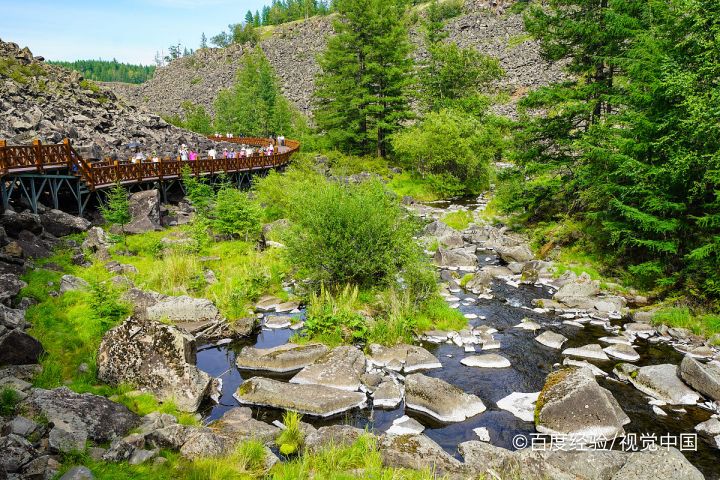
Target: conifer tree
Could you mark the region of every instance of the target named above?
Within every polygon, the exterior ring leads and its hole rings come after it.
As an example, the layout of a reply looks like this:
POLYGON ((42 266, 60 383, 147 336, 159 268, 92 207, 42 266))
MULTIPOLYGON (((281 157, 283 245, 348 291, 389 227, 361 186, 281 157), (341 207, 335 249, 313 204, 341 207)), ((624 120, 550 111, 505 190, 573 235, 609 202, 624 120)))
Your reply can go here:
POLYGON ((412 79, 412 61, 410 57, 411 48, 404 20, 408 3, 404 0, 339 0, 334 4, 341 17, 334 22, 335 36, 330 39, 327 50, 320 59, 321 73, 318 78, 316 122, 332 145, 348 152, 363 154, 375 153, 384 157, 388 151, 388 136, 399 129, 402 122, 410 117, 408 101, 408 87, 412 79))

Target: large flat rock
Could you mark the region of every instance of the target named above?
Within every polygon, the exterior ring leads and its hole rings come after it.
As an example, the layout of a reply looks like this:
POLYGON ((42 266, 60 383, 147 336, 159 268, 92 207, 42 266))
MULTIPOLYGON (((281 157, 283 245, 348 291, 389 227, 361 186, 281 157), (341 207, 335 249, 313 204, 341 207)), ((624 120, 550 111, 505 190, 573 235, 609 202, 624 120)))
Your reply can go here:
POLYGON ((670 364, 666 364, 638 367, 625 363, 621 363, 615 367, 614 372, 619 378, 627 380, 640 391, 672 405, 689 405, 696 404, 700 398, 699 394, 687 386, 678 376, 678 366, 670 364))
POLYGON ((610 392, 598 384, 593 373, 585 368, 572 368, 556 371, 549 375, 536 403, 536 428, 538 432, 553 435, 564 435, 578 442, 592 442, 592 438, 613 438, 624 434, 623 426, 631 421, 610 392))
POLYGON ((442 422, 459 422, 485 411, 485 406, 480 398, 474 395, 466 393, 460 389, 442 380, 420 374, 412 374, 407 376, 405 386, 406 406, 411 409, 425 413, 442 422))
POLYGON ((321 417, 328 417, 355 408, 360 408, 365 406, 368 397, 363 393, 346 391, 321 385, 308 385, 287 383, 261 377, 254 377, 241 385, 234 396, 241 404, 263 406, 296 411, 303 414, 321 417))
POLYGON ((358 348, 351 346, 340 346, 329 352, 312 364, 305 367, 290 380, 290 383, 322 385, 349 391, 356 391, 360 389, 361 383, 360 377, 365 371, 365 355, 358 348))
POLYGON ((716 401, 720 401, 720 364, 716 361, 712 361, 708 363, 702 363, 688 355, 686 355, 681 362, 679 371, 682 379, 692 387, 701 393, 716 401))
POLYGON ((438 359, 425 349, 418 346, 403 344, 391 347, 386 347, 372 343, 369 348, 370 354, 368 361, 374 365, 396 371, 403 371, 406 373, 410 373, 422 370, 435 369, 443 367, 438 359))
POLYGON ((297 371, 315 362, 324 356, 328 351, 328 347, 321 344, 313 344, 301 345, 289 343, 281 346, 265 349, 261 349, 253 347, 244 347, 237 357, 236 362, 238 368, 242 369, 275 372, 279 373, 297 371))

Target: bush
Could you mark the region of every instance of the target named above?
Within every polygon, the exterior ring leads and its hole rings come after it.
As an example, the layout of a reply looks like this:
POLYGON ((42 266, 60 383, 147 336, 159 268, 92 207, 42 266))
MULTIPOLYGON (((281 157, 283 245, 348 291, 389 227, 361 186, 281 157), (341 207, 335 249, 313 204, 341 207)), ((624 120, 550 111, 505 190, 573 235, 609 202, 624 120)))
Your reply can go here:
POLYGON ((296 453, 304 443, 304 435, 301 429, 301 422, 302 416, 296 412, 292 411, 286 411, 283 416, 283 422, 285 429, 281 432, 276 441, 276 443, 279 447, 280 453, 287 456, 296 453))
POLYGON ((355 185, 348 185, 327 181, 310 187, 290 210, 290 218, 294 225, 287 242, 289 258, 314 281, 335 287, 350 284, 366 287, 388 284, 412 257, 417 248, 412 239, 414 227, 395 198, 390 195, 380 181, 370 181, 355 185))
POLYGON ((7 387, 0 390, 0 417, 8 417, 14 415, 16 410, 17 406, 21 399, 20 394, 12 388, 7 388, 7 387))
POLYGON ((438 112, 430 112, 422 122, 393 136, 393 146, 398 159, 405 168, 413 169, 422 175, 435 175, 438 182, 437 188, 453 192, 476 194, 489 187, 491 162, 501 158, 503 147, 503 134, 501 129, 489 120, 481 121, 467 114, 453 110, 442 110, 438 112))
POLYGON ((309 337, 327 344, 335 345, 345 343, 358 343, 363 341, 367 332, 367 327, 364 317, 356 311, 361 307, 358 298, 358 288, 347 285, 341 290, 334 292, 327 290, 323 285, 319 294, 312 293, 307 310, 307 316, 305 324, 305 335, 309 337))
POLYGON ((213 207, 211 226, 214 232, 221 235, 231 237, 241 237, 247 240, 254 239, 258 237, 261 230, 261 220, 262 212, 260 208, 249 199, 247 193, 236 189, 232 187, 224 187, 218 192, 214 208, 213 207))

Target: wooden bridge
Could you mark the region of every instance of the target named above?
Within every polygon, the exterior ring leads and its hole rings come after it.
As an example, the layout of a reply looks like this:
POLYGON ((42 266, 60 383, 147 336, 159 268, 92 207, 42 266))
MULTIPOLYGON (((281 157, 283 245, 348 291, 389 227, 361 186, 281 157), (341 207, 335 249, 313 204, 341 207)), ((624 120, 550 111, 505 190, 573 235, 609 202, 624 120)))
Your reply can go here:
MULTIPOLYGON (((106 160, 93 162, 87 161, 75 151, 69 140, 65 139, 61 144, 45 145, 36 139, 31 145, 10 146, 0 139, 0 193, 2 210, 7 209, 14 195, 24 199, 36 213, 40 199, 48 199, 54 209, 61 208, 60 201, 61 194, 68 194, 73 198, 78 214, 82 214, 94 193, 118 184, 133 188, 158 188, 165 198, 168 191, 181 177, 183 171, 189 171, 191 175, 214 177, 221 173, 225 174, 240 187, 249 184, 253 175, 264 175, 271 169, 283 167, 289 163, 292 155, 300 149, 299 141, 285 140, 284 146, 279 146, 273 155, 258 153, 248 157, 225 158, 218 151, 219 158, 200 158, 190 161, 167 157, 135 163, 129 161, 106 160)), ((250 146, 254 148, 265 148, 271 144, 272 139, 253 137, 220 138, 208 137, 215 141, 250 146)))

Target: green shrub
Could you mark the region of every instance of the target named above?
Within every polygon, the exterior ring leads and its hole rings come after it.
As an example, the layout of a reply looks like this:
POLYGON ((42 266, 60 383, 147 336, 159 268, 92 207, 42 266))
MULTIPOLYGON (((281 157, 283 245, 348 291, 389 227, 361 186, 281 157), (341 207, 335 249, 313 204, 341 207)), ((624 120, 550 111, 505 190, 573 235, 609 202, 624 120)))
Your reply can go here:
POLYGON ((211 227, 215 233, 229 237, 243 238, 247 241, 258 237, 261 230, 261 220, 262 212, 258 206, 249 199, 247 193, 232 187, 225 187, 218 190, 216 201, 212 213, 211 227))
POLYGON ((8 417, 14 415, 21 398, 19 393, 15 389, 4 387, 0 392, 0 417, 8 417))
POLYGON ((375 180, 355 185, 332 182, 322 182, 309 187, 303 196, 298 198, 290 212, 293 228, 287 242, 289 259, 314 281, 332 286, 351 284, 366 287, 388 284, 412 257, 417 248, 412 237, 414 227, 395 198, 388 194, 381 182, 375 180))
POLYGON ((302 416, 296 412, 292 411, 286 411, 283 416, 283 423, 285 428, 276 439, 276 443, 278 446, 281 453, 286 456, 291 455, 299 451, 304 442, 304 434, 301 429, 301 422, 302 416))
POLYGON ((344 343, 357 343, 364 340, 367 332, 367 325, 364 317, 356 311, 361 307, 358 297, 358 288, 347 285, 342 289, 334 293, 322 286, 319 294, 312 293, 308 305, 305 326, 305 335, 312 339, 319 340, 325 343, 333 345, 344 343))
POLYGON ((460 211, 451 212, 445 215, 441 219, 441 221, 452 228, 461 231, 467 229, 474 219, 473 213, 471 211, 463 210, 458 210, 460 211))

